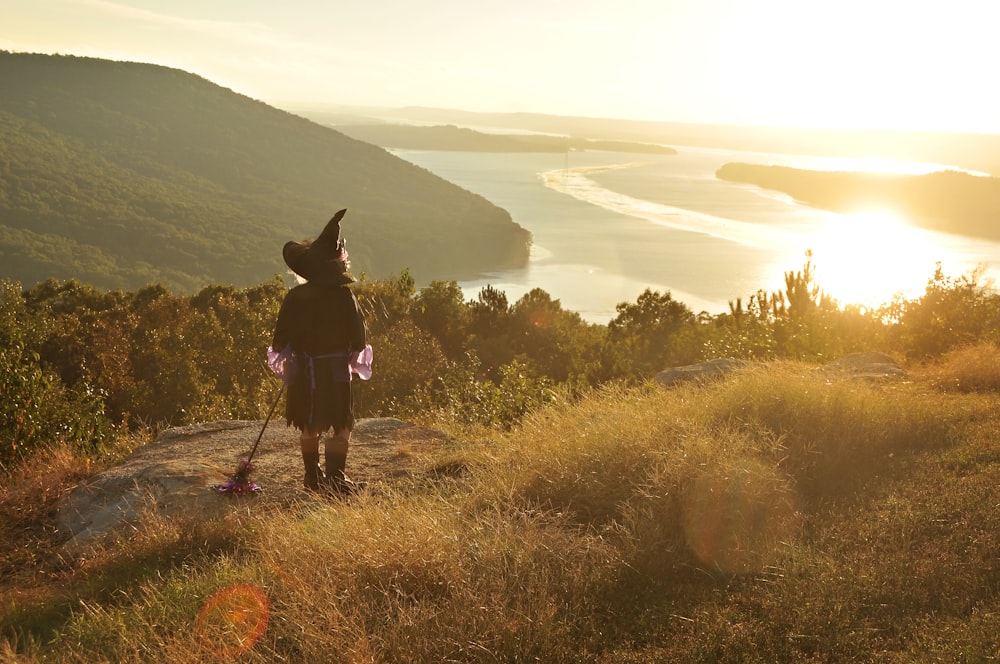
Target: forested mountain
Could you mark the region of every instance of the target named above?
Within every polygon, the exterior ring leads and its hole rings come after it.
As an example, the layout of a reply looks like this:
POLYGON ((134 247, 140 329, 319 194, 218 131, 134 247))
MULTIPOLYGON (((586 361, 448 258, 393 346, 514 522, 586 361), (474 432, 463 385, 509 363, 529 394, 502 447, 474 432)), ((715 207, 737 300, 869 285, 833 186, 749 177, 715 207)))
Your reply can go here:
POLYGON ((152 282, 187 291, 209 283, 253 284, 285 270, 280 251, 284 242, 316 235, 337 208, 350 209, 343 226, 355 271, 379 277, 408 268, 423 278, 453 278, 526 262, 531 236, 497 206, 377 147, 219 86, 193 74, 160 66, 76 57, 0 52, 0 277, 15 278, 27 286, 49 277, 74 278, 104 288, 137 288, 152 282))

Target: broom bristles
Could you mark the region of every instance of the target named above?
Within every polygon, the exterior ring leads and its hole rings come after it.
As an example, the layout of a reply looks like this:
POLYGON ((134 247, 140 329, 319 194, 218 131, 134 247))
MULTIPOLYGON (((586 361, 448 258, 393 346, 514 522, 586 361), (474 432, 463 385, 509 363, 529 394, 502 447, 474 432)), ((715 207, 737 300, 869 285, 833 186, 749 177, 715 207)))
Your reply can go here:
POLYGON ((239 463, 236 471, 228 482, 214 487, 217 492, 223 494, 232 494, 241 495, 252 494, 260 491, 261 487, 249 479, 253 467, 249 460, 244 460, 239 463))

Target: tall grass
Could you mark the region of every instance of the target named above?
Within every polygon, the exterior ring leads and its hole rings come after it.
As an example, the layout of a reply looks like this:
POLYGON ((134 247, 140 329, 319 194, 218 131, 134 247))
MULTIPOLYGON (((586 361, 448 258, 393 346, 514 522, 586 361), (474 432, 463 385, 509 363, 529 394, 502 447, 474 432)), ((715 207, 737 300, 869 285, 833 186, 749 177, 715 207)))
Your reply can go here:
POLYGON ((743 372, 715 383, 670 389, 613 387, 536 412, 511 433, 488 432, 447 452, 442 462, 468 468, 459 479, 421 481, 344 503, 304 502, 280 511, 251 510, 217 522, 171 521, 152 515, 127 537, 98 547, 54 584, 35 578, 30 593, 6 599, 0 621, 0 653, 18 651, 27 661, 179 661, 508 662, 522 661, 661 662, 991 661, 1000 650, 1000 492, 1000 424, 995 393, 955 394, 939 392, 937 378, 874 383, 831 376, 806 365, 790 364, 743 372), (242 589, 245 603, 217 604, 219 596, 242 589), (263 623, 258 639, 247 636, 263 623))
POLYGON ((864 379, 849 378, 797 364, 783 364, 763 370, 750 370, 738 381, 731 381, 711 392, 703 401, 702 416, 707 427, 727 426, 757 433, 762 443, 757 447, 779 463, 781 467, 794 481, 801 497, 817 500, 833 500, 849 497, 856 488, 883 472, 892 456, 948 444, 953 427, 962 420, 963 413, 949 405, 942 395, 900 381, 881 384, 864 379))
POLYGON ((925 373, 938 389, 951 392, 1000 392, 1000 348, 989 342, 975 345, 962 347, 949 352, 939 361, 925 368, 925 373))

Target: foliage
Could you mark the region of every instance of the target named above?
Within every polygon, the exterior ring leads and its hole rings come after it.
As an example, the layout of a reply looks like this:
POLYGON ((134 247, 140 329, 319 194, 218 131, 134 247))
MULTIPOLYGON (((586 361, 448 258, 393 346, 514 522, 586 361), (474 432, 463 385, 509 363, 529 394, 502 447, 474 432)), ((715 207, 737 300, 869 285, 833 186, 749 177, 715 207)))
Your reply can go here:
POLYGON ((425 385, 446 371, 447 360, 437 340, 408 319, 403 319, 381 334, 373 335, 370 340, 373 347, 377 348, 372 379, 359 385, 356 390, 360 395, 359 416, 386 415, 408 416, 414 414, 422 405, 414 402, 414 395, 425 385))
POLYGON ((398 276, 394 275, 382 280, 370 281, 363 274, 360 282, 353 288, 365 318, 368 332, 375 335, 384 334, 396 324, 409 318, 412 301, 415 291, 415 281, 408 270, 404 270, 398 276))
POLYGON ((208 287, 194 296, 176 296, 160 286, 150 286, 134 293, 102 292, 74 281, 45 280, 25 294, 26 304, 33 311, 40 334, 36 340, 40 361, 53 368, 67 385, 99 385, 110 417, 124 424, 189 423, 196 420, 249 418, 256 415, 272 390, 268 385, 264 357, 284 288, 278 280, 245 289, 219 286, 208 287))
POLYGON ((717 316, 709 326, 705 346, 707 354, 711 357, 731 357, 750 360, 763 361, 773 359, 778 355, 778 348, 773 323, 775 318, 772 312, 771 297, 766 291, 759 291, 749 297, 745 306, 741 297, 729 302, 729 313, 717 316))
POLYGON ((718 316, 710 327, 705 347, 711 357, 734 357, 757 360, 792 359, 816 361, 831 361, 844 354, 884 348, 884 330, 878 315, 856 306, 841 307, 838 302, 824 292, 817 282, 810 252, 806 252, 806 261, 802 270, 785 272, 785 290, 769 294, 761 290, 750 297, 745 308, 740 298, 730 304, 730 313, 718 316))
POLYGON ((38 352, 29 348, 26 337, 17 325, 26 315, 26 307, 16 284, 3 279, 0 283, 0 470, 49 446, 62 442, 73 444, 85 452, 95 452, 112 434, 110 423, 105 416, 102 395, 90 384, 80 383, 68 389, 58 377, 44 370, 38 352))
POLYGON ((990 284, 981 283, 982 273, 978 271, 955 278, 945 275, 939 263, 933 276, 929 279, 923 296, 915 301, 893 302, 891 312, 897 323, 893 328, 893 336, 909 356, 919 359, 938 356, 950 350, 981 341, 1000 342, 1000 297, 990 284))
POLYGON ((475 356, 470 356, 465 363, 452 363, 434 380, 425 384, 414 396, 413 402, 415 406, 433 412, 435 419, 461 425, 480 425, 506 431, 514 427, 530 412, 557 400, 553 380, 543 375, 539 375, 529 367, 516 360, 501 367, 495 380, 479 380, 473 368, 476 364, 475 356))
POLYGON ((702 358, 698 340, 695 316, 688 306, 674 299, 669 291, 663 294, 646 289, 634 303, 620 303, 616 308, 618 314, 608 325, 608 337, 614 357, 621 363, 616 369, 631 375, 641 375, 648 378, 667 367, 693 363, 702 358))
POLYGON ((483 375, 490 377, 494 376, 499 367, 510 363, 514 358, 513 341, 514 332, 511 326, 511 308, 505 293, 488 285, 480 290, 476 299, 467 303, 469 315, 469 344, 479 361, 483 375))
POLYGON ((510 347, 516 358, 539 374, 561 383, 586 372, 588 366, 593 360, 601 339, 592 334, 595 328, 584 322, 577 313, 563 310, 560 303, 543 290, 536 288, 528 292, 514 304, 510 311, 509 320, 504 326, 508 332, 510 347))
POLYGON ((469 309, 465 305, 463 293, 456 282, 432 281, 429 286, 422 288, 413 299, 411 310, 414 323, 437 339, 441 346, 442 350, 449 359, 458 359, 465 352, 469 329, 469 309))

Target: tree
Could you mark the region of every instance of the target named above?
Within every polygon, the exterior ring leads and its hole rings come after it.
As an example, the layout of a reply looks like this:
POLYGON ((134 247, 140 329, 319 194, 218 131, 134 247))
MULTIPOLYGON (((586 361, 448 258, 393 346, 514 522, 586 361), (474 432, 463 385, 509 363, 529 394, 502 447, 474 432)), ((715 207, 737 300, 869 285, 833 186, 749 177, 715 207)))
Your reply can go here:
POLYGON ((812 253, 807 250, 805 266, 798 272, 790 271, 785 273, 786 289, 782 292, 773 294, 771 299, 773 320, 772 326, 776 352, 778 356, 802 360, 828 360, 848 350, 855 350, 850 336, 844 336, 858 327, 856 317, 860 312, 857 307, 841 310, 838 302, 822 290, 816 281, 814 268, 811 261, 812 253))
POLYGON ((621 303, 616 306, 617 316, 609 323, 608 332, 609 346, 605 353, 617 356, 628 374, 648 377, 668 367, 693 362, 701 358, 695 316, 688 306, 674 299, 669 291, 661 293, 647 289, 637 298, 636 303, 621 303))
POLYGON ((203 358, 205 374, 214 378, 219 407, 218 417, 240 419, 257 418, 272 398, 275 387, 274 376, 266 369, 265 352, 271 341, 278 310, 286 291, 281 279, 277 278, 247 289, 215 285, 206 287, 190 300, 194 315, 201 320, 202 331, 194 341, 199 356, 203 358))
POLYGON ((410 319, 403 319, 383 333, 374 335, 371 340, 375 351, 372 379, 357 385, 359 414, 385 416, 389 415, 404 416, 420 409, 413 398, 417 391, 447 372, 447 361, 436 339, 418 327, 410 319))
POLYGON ((373 282, 363 278, 352 287, 365 316, 369 334, 383 334, 399 322, 409 317, 415 288, 415 282, 409 271, 405 270, 400 275, 373 282))
POLYGON ((602 338, 591 333, 594 327, 584 322, 578 313, 562 309, 560 302, 541 289, 534 288, 517 301, 511 310, 510 327, 511 346, 518 360, 539 374, 559 383, 565 382, 574 376, 586 374, 589 363, 595 360, 602 338))
POLYGON ((1000 298, 990 284, 980 283, 983 272, 982 267, 958 278, 945 276, 939 263, 928 282, 923 296, 916 300, 903 303, 897 310, 898 322, 896 326, 895 337, 908 355, 919 358, 935 357, 957 347, 984 340, 997 341, 1000 327, 1000 298))
POLYGON ((705 354, 710 357, 730 357, 749 360, 766 360, 775 358, 776 344, 774 336, 774 317, 772 313, 770 296, 762 290, 749 297, 745 306, 741 297, 729 302, 729 313, 717 315, 706 328, 705 354))
POLYGON ((411 306, 411 314, 414 321, 419 327, 434 336, 449 359, 456 360, 462 357, 467 349, 470 314, 461 289, 456 281, 445 282, 441 281, 432 281, 428 286, 420 289, 411 306))
POLYGON ((488 285, 478 292, 477 299, 468 303, 470 339, 468 343, 472 353, 477 357, 480 364, 479 371, 482 376, 494 379, 499 376, 499 368, 513 361, 515 355, 511 340, 511 309, 505 293, 488 285))

